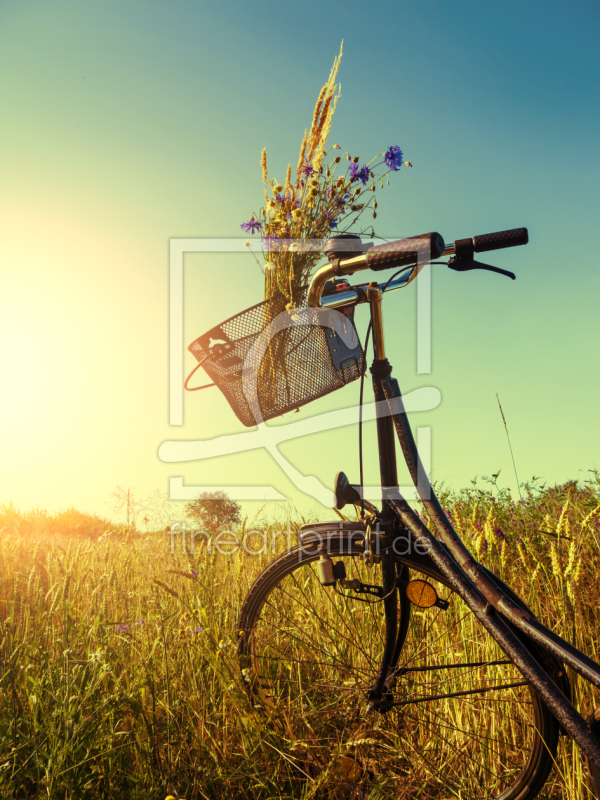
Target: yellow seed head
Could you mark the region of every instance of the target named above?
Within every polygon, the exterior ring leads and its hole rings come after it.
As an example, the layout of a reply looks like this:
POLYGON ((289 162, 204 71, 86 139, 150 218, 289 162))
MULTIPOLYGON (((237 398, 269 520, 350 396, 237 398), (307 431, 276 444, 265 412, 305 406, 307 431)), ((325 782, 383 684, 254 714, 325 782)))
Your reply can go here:
POLYGON ((571 573, 573 569, 575 564, 576 552, 576 540, 573 540, 570 546, 567 566, 564 573, 564 577, 567 578, 571 573))
POLYGON ((491 505, 487 516, 485 525, 488 535, 492 535, 494 533, 496 526, 496 520, 495 509, 494 505, 491 505))
POLYGON ((504 570, 506 563, 508 552, 508 544, 505 539, 502 543, 502 546, 500 558, 500 562, 502 570, 504 570))
POLYGON ((300 184, 302 173, 302 168, 304 164, 304 158, 306 150, 307 142, 308 131, 309 130, 305 129, 304 137, 302 141, 300 151, 298 163, 297 168, 297 177, 296 186, 298 187, 300 184))
POLYGON ((557 548, 555 543, 553 542, 551 546, 551 560, 553 572, 556 579, 560 581, 562 578, 562 570, 559 556, 557 548))
POLYGON ((529 566, 526 552, 522 542, 518 541, 517 544, 517 549, 522 560, 524 566, 527 567, 529 566))
POLYGON ((596 506, 584 519, 581 524, 581 533, 587 526, 587 525, 595 519, 600 511, 600 505, 596 506))
POLYGON ((570 503, 570 498, 568 498, 564 505, 560 515, 558 523, 556 528, 556 532, 559 536, 561 534, 565 520, 566 514, 568 510, 570 503))
POLYGON ((288 164, 285 183, 285 192, 286 194, 291 193, 291 164, 288 164))
MULTIPOLYGON (((456 504, 454 504, 452 510, 452 514, 454 521, 454 525, 459 534, 464 534, 464 528, 462 520, 460 516, 459 510, 456 504)), ((375 200, 373 208, 377 208, 377 204, 375 200)))

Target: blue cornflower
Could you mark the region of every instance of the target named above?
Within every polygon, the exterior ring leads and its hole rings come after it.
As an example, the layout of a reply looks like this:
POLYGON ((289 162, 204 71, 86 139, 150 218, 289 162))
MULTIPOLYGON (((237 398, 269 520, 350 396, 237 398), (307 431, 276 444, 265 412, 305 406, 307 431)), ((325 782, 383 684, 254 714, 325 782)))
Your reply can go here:
POLYGON ((136 622, 136 626, 140 626, 146 623, 144 619, 140 619, 136 622))
POLYGON ((130 629, 130 625, 126 624, 124 625, 117 625, 116 627, 116 631, 119 632, 129 631, 130 629))
POLYGON ((199 634, 203 632, 205 630, 201 627, 198 627, 192 630, 194 634, 199 634))
POLYGON ((331 230, 337 228, 338 223, 339 219, 335 217, 332 213, 330 213, 326 215, 326 220, 331 230))
POLYGON ((307 163, 303 166, 301 171, 303 175, 307 177, 311 177, 315 174, 315 170, 314 169, 310 164, 307 163))
POLYGON ((390 169, 394 171, 398 171, 402 165, 403 161, 403 154, 399 146, 392 145, 386 152, 384 158, 386 164, 390 169))
POLYGON ((361 180, 364 186, 366 185, 368 180, 370 176, 370 172, 367 166, 365 164, 360 170, 357 174, 357 178, 361 180))
POLYGON ((247 233, 254 234, 262 229, 262 223, 254 219, 250 219, 250 220, 241 224, 240 226, 243 231, 247 233))
POLYGON ((369 169, 367 165, 365 165, 359 168, 355 162, 352 162, 350 166, 350 171, 352 180, 361 180, 362 184, 366 185, 370 175, 369 169))

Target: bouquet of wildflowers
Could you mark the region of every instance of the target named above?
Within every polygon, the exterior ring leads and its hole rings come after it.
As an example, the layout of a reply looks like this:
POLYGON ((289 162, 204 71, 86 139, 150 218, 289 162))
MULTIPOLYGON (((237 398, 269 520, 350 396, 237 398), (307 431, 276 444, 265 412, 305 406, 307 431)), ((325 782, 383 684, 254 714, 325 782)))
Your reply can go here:
MULTIPOLYGON (((335 82, 342 54, 342 50, 335 60, 328 80, 319 93, 310 130, 306 130, 301 144, 295 179, 292 181, 292 167, 288 165, 284 184, 268 177, 266 148, 262 150, 261 161, 265 205, 240 227, 249 234, 261 233, 265 300, 283 299, 290 310, 304 303, 304 289, 314 269, 322 257, 322 246, 330 236, 349 231, 367 210, 377 217, 376 189, 389 182, 389 173, 398 171, 404 162, 401 147, 394 145, 362 165, 358 156, 352 157, 349 152, 339 155, 340 146, 336 144, 328 148, 327 140, 340 91, 335 82)), ((358 232, 375 234, 372 223, 358 232)))

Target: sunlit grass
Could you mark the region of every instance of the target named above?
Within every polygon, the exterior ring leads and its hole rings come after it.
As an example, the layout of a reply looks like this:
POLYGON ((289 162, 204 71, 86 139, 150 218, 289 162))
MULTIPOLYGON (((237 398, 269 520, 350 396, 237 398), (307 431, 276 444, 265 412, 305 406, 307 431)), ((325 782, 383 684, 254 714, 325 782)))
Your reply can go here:
MULTIPOLYGON (((249 585, 272 556, 249 556, 239 551, 228 557, 198 548, 194 556, 170 552, 170 537, 162 533, 97 536, 104 521, 79 519, 79 528, 62 536, 58 528, 33 531, 30 518, 0 507, 0 683, 0 796, 68 798, 163 798, 168 793, 185 798, 290 798, 327 796, 328 776, 339 762, 342 744, 332 748, 330 765, 307 777, 298 766, 297 742, 277 730, 246 697, 235 653, 238 614, 249 585)), ((512 587, 544 622, 598 661, 600 626, 597 581, 600 564, 599 497, 597 483, 583 488, 572 484, 546 491, 529 488, 523 502, 514 504, 506 493, 476 489, 452 495, 442 492, 443 505, 471 550, 512 587)), ((572 800, 591 797, 576 747, 562 738, 556 771, 542 796, 572 800)), ((573 680, 575 703, 586 717, 600 701, 582 680, 573 680)), ((397 797, 383 777, 366 790, 371 798, 397 797)))

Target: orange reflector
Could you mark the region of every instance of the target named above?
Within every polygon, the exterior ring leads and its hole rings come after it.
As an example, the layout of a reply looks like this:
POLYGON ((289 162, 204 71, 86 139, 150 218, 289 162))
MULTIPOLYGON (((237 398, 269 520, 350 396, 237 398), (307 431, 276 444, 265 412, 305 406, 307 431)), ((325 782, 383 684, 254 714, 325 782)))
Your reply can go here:
POLYGON ((411 603, 420 608, 429 608, 435 605, 438 599, 437 594, 433 586, 423 580, 413 580, 406 586, 406 593, 411 603))

